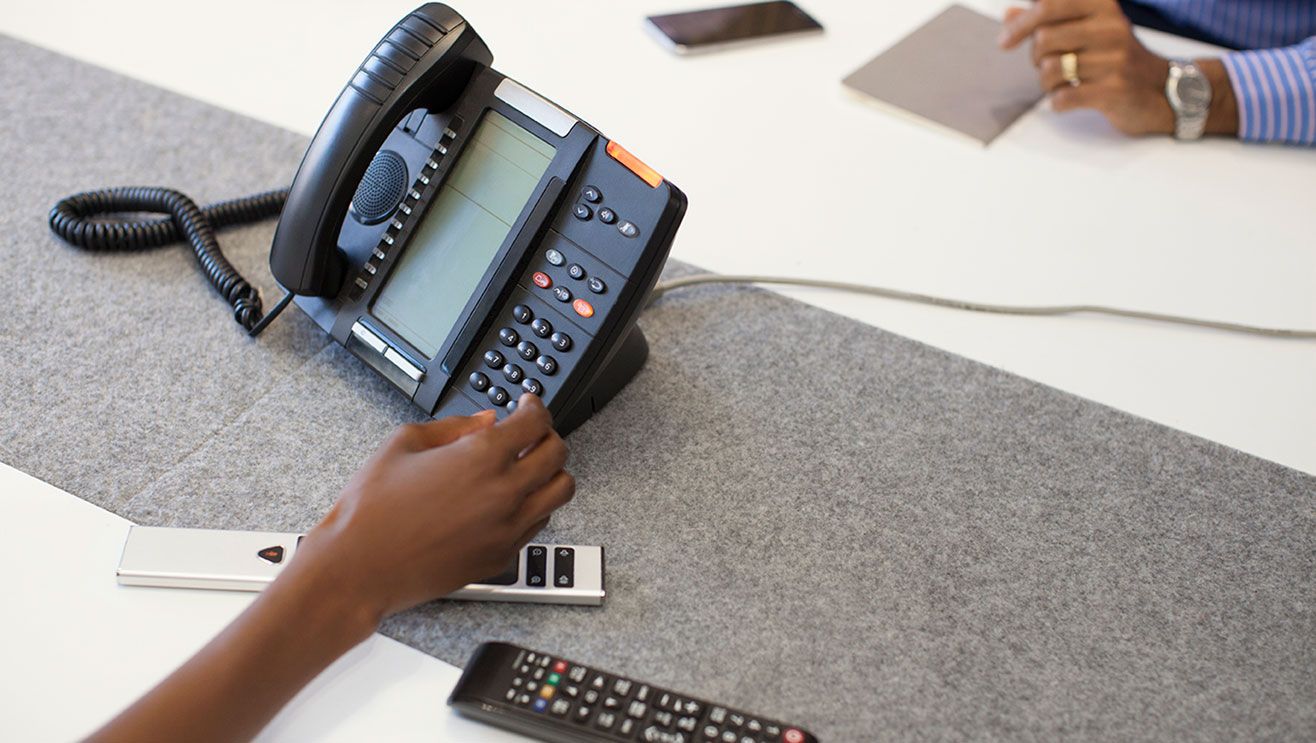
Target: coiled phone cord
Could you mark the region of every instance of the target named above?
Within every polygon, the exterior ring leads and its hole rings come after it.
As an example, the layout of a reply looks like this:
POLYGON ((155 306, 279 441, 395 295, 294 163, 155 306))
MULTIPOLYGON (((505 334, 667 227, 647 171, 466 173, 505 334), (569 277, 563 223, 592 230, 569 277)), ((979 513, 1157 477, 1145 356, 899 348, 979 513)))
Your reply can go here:
POLYGON ((52 231, 71 245, 94 252, 127 252, 153 249, 184 239, 190 244, 201 269, 214 288, 233 307, 235 320, 252 336, 258 335, 290 302, 293 295, 287 292, 268 314, 262 314, 262 303, 258 291, 238 273, 222 253, 213 230, 227 226, 255 222, 278 216, 288 196, 288 189, 275 190, 200 207, 189 197, 175 190, 157 187, 120 187, 74 194, 61 200, 50 210, 49 223, 52 231), (110 217, 135 213, 160 213, 168 216, 139 220, 110 217))

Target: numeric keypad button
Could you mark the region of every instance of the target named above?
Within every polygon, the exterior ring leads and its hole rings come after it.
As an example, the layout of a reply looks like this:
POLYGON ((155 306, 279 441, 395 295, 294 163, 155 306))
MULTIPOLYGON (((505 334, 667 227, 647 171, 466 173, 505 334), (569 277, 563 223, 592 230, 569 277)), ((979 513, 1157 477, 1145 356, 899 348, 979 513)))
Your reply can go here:
POLYGON ((469 378, 469 383, 472 388, 478 392, 483 392, 489 387, 490 381, 486 375, 478 371, 472 373, 469 378))
POLYGON ((517 352, 520 357, 527 361, 533 361, 539 354, 537 347, 532 343, 528 341, 521 341, 517 346, 517 352))
POLYGON ((532 378, 527 378, 521 383, 522 391, 542 397, 543 393, 543 387, 539 380, 532 378))
POLYGON ((496 406, 503 407, 510 401, 510 396, 506 389, 499 386, 495 386, 488 389, 487 396, 490 402, 496 406))
POLYGON ((485 353, 483 358, 486 366, 492 369, 501 369, 506 362, 506 358, 499 352, 495 350, 490 350, 485 353))
POLYGON ((534 316, 533 312, 527 305, 516 305, 511 312, 516 323, 525 324, 530 323, 534 316))
POLYGON ((505 327, 499 331, 499 340, 504 346, 511 347, 516 346, 519 341, 519 334, 513 329, 505 327))
POLYGON ((548 338, 553 332, 553 325, 546 319, 541 317, 534 320, 531 325, 531 329, 534 334, 541 338, 548 338))
POLYGON ((571 349, 573 344, 572 338, 565 333, 559 331, 552 334, 550 340, 553 348, 560 352, 565 352, 571 349))
POLYGON ((503 370, 504 376, 509 383, 514 384, 520 384, 525 376, 524 371, 519 365, 513 364, 508 364, 503 370))
POLYGON ((540 356, 536 361, 537 368, 546 376, 553 376, 558 369, 558 363, 554 357, 548 356, 540 356))

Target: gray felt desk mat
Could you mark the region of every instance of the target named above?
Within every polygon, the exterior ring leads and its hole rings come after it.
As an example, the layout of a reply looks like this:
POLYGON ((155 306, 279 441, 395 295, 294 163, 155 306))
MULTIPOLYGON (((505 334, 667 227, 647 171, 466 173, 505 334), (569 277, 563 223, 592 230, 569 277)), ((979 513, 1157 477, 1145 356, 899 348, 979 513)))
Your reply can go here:
MULTIPOLYGON (((554 519, 548 538, 607 546, 609 598, 601 609, 438 602, 387 621, 383 632, 459 666, 481 640, 500 638, 549 649, 617 671, 804 724, 826 739, 1311 739, 1316 736, 1316 551, 1315 478, 763 291, 710 287, 683 291, 656 304, 640 321, 653 345, 649 365, 609 407, 570 437, 580 495, 554 519)), ((88 256, 59 244, 46 231, 44 213, 61 194, 112 184, 169 184, 207 201, 274 187, 291 179, 304 138, 0 36, 0 258, 10 289, 0 337, 0 459, 143 524, 305 530, 327 509, 340 485, 394 424, 419 418, 406 401, 292 310, 257 342, 244 340, 181 246, 146 255, 88 256)), ((264 256, 274 227, 269 223, 220 234, 228 255, 272 297, 264 256)))

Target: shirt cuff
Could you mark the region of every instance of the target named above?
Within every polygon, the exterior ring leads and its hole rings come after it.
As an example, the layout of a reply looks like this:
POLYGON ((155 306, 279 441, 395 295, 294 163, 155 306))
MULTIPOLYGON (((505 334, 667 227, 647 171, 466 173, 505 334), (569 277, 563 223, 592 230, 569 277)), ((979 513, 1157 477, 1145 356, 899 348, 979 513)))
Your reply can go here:
POLYGON ((1239 115, 1239 137, 1245 141, 1260 142, 1280 142, 1311 145, 1316 144, 1316 36, 1292 47, 1231 53, 1222 58, 1234 91, 1239 115))

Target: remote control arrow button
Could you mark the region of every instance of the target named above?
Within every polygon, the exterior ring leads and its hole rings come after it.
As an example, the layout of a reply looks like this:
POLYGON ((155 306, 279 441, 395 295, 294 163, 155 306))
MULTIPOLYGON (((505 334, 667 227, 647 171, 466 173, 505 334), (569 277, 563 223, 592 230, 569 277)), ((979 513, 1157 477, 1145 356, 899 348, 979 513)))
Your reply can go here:
POLYGON ((276 545, 262 549, 257 553, 258 557, 272 564, 279 564, 283 560, 284 554, 284 547, 276 545))

